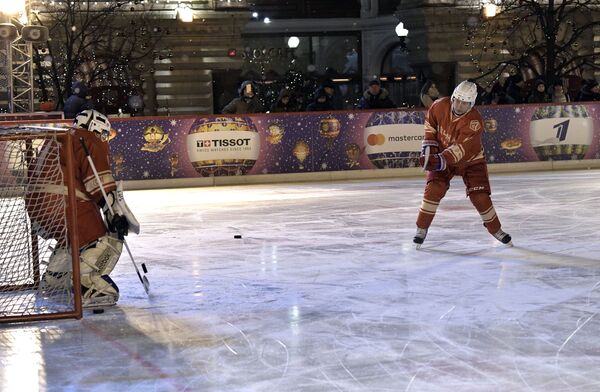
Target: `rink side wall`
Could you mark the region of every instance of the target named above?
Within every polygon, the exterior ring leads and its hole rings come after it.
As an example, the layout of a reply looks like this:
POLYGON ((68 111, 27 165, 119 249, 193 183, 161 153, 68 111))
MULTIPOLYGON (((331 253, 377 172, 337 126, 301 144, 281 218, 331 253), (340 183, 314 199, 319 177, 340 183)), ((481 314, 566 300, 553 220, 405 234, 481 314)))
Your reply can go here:
MULTIPOLYGON (((126 189, 135 189, 315 181, 325 181, 424 176, 418 165, 425 113, 423 110, 395 110, 391 111, 350 111, 258 114, 238 116, 210 115, 196 116, 111 118, 113 130, 110 145, 113 171, 117 179, 124 180, 126 189)), ((510 105, 477 107, 484 120, 483 144, 491 173, 545 170, 600 169, 600 102, 572 105, 510 105)), ((55 126, 66 122, 45 120, 44 125, 55 126)), ((10 126, 10 122, 2 122, 0 126, 10 126)), ((472 129, 478 130, 475 122, 472 129)))

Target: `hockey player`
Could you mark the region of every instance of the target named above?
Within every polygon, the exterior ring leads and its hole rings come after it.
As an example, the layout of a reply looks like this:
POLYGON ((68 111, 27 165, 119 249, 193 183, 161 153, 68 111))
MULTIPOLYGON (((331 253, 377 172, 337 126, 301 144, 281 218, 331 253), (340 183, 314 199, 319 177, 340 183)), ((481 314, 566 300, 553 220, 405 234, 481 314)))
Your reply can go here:
POLYGON ((446 97, 436 100, 429 109, 425 121, 425 137, 422 145, 421 164, 427 172, 427 182, 422 203, 416 223, 417 231, 413 240, 418 250, 424 241, 440 202, 449 188, 451 179, 456 175, 462 176, 467 195, 481 216, 484 225, 490 234, 504 244, 511 244, 511 236, 503 231, 490 197, 491 191, 481 138, 483 127, 482 117, 477 110, 473 108, 477 95, 477 85, 469 81, 463 81, 455 89, 451 97, 446 97))
MULTIPOLYGON (((78 233, 80 249, 80 268, 83 303, 84 307, 115 305, 119 297, 119 289, 109 276, 118 261, 122 250, 124 237, 131 231, 139 234, 139 224, 124 201, 120 185, 116 184, 111 172, 109 154, 108 138, 110 131, 110 124, 107 117, 95 110, 84 110, 74 118, 73 143, 77 205, 77 217, 76 228, 78 233), (80 139, 85 143, 102 184, 99 184, 88 160, 80 139), (104 188, 114 213, 110 213, 99 186, 104 188), (104 213, 104 222, 100 212, 101 208, 104 213)), ((52 287, 69 287, 71 282, 70 275, 70 258, 66 244, 59 243, 50 258, 47 270, 43 280, 44 285, 52 287)), ((28 206, 30 217, 47 232, 52 233, 51 226, 59 223, 48 220, 28 206)), ((41 192, 57 193, 56 187, 49 186, 44 190, 42 185, 41 192)), ((61 166, 67 160, 61 155, 61 166)))

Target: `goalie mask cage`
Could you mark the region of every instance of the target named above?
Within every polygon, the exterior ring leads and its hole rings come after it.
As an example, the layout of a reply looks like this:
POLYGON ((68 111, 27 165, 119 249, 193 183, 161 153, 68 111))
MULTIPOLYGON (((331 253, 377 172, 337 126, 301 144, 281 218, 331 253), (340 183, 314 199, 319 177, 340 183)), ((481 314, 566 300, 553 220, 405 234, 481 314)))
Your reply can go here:
POLYGON ((76 191, 74 177, 73 150, 72 137, 68 130, 49 130, 32 128, 27 129, 11 128, 0 128, 0 323, 82 317, 78 243, 76 229, 76 191), (54 279, 50 285, 45 275, 52 253, 61 248, 71 255, 68 270, 58 286, 54 279))

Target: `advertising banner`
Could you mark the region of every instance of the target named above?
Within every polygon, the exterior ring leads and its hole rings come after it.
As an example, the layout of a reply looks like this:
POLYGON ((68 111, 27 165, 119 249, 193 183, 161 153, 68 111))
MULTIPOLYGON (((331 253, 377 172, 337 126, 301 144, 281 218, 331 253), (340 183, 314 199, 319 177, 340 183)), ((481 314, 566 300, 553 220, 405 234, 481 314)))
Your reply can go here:
MULTIPOLYGON (((223 115, 197 116, 113 118, 110 144, 113 170, 117 178, 125 180, 138 180, 267 174, 400 168, 418 166, 421 142, 424 136, 425 109, 410 110, 277 113, 227 116, 223 115)), ((484 120, 484 132, 482 139, 488 163, 509 163, 562 160, 600 159, 600 104, 593 103, 556 105, 510 105, 477 107, 484 120)))

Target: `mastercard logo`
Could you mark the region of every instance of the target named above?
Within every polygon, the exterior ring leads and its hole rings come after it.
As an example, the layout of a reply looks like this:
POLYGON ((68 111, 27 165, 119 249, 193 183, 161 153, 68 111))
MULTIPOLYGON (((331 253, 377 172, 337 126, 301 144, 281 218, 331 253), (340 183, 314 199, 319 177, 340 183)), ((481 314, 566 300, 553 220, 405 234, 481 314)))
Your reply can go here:
POLYGON ((382 134, 370 134, 367 138, 367 142, 370 146, 383 145, 385 142, 385 136, 382 134))

